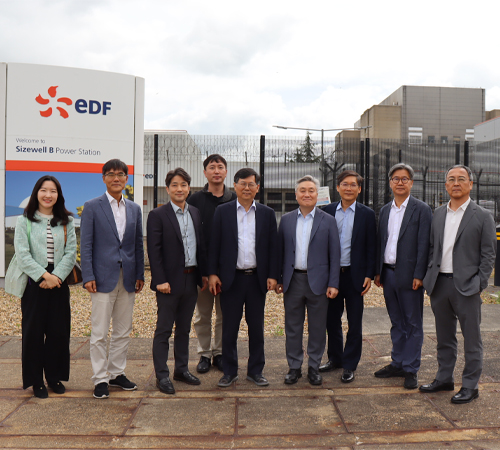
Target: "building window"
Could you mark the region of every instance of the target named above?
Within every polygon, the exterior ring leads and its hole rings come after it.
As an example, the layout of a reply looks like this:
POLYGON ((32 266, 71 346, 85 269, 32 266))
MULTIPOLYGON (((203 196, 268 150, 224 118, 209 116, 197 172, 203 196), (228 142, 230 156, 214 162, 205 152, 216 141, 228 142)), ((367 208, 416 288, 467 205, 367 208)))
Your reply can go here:
POLYGON ((277 201, 281 202, 282 198, 282 193, 280 192, 267 192, 267 200, 270 201, 277 201))
POLYGON ((409 144, 421 144, 422 142, 422 133, 419 133, 412 132, 408 133, 408 138, 409 144))
POLYGON ((294 201, 295 203, 296 199, 295 192, 286 192, 285 195, 285 200, 288 201, 294 201))
POLYGON ((298 207, 298 204, 296 203, 289 203, 285 204, 285 212, 290 212, 294 210, 298 207))
POLYGON ((453 143, 455 144, 459 144, 461 140, 460 137, 461 136, 454 136, 453 139, 453 143))
POLYGON ((441 144, 447 144, 448 142, 448 137, 446 136, 441 136, 440 140, 441 144))
POLYGON ((428 136, 428 143, 431 144, 435 144, 435 136, 428 136))

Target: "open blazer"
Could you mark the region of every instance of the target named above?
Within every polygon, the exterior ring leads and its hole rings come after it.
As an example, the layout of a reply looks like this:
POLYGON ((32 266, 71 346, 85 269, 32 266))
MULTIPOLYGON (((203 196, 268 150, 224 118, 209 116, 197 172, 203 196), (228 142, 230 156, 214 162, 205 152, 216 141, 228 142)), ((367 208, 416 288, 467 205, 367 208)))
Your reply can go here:
MULTIPOLYGON (((16 224, 14 242, 15 249, 18 265, 20 269, 36 282, 40 281, 48 266, 47 257, 47 219, 41 217, 35 213, 35 217, 41 222, 32 222, 29 242, 28 243, 27 224, 28 219, 23 215, 18 218, 16 224)), ((64 226, 59 223, 56 227, 51 227, 54 243, 54 269, 52 274, 64 281, 74 267, 76 260, 76 239, 73 218, 69 216, 69 221, 67 225, 67 241, 65 246, 64 230, 64 226)))

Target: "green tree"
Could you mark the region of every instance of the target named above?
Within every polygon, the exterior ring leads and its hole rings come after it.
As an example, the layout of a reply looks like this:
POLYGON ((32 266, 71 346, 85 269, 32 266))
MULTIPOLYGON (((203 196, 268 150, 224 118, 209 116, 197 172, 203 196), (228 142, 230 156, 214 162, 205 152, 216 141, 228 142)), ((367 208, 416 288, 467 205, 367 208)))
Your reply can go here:
POLYGON ((303 143, 300 147, 296 148, 294 155, 290 162, 305 163, 315 163, 320 161, 322 157, 315 155, 315 145, 310 138, 311 132, 307 131, 306 133, 306 137, 303 143))

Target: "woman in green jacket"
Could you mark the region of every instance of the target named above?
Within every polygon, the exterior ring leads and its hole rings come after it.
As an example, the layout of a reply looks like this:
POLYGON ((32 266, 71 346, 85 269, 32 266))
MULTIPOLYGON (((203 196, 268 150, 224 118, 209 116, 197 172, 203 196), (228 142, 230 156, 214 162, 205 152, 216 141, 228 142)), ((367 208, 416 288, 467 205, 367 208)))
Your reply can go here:
POLYGON ((70 354, 69 350, 70 334, 70 295, 69 288, 65 280, 74 266, 76 259, 76 238, 72 213, 67 210, 59 181, 55 177, 47 175, 40 178, 34 186, 29 202, 22 216, 18 218, 15 230, 14 245, 19 268, 28 275, 28 283, 21 300, 22 320, 22 363, 23 389, 33 386, 34 395, 39 398, 48 398, 48 392, 43 380, 44 374, 49 388, 55 393, 62 394, 66 391, 61 381, 69 380, 70 354))

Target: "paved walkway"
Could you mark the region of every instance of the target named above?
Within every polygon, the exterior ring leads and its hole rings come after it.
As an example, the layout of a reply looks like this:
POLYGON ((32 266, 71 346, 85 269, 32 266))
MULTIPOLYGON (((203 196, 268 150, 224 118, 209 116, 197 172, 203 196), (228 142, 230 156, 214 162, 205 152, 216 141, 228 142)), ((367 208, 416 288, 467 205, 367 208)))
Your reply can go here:
MULTIPOLYGON (((390 361, 389 323, 384 308, 368 308, 365 315, 365 334, 363 356, 353 383, 345 385, 340 382, 340 370, 325 375, 323 387, 312 387, 304 377, 295 386, 284 386, 283 377, 287 370, 284 338, 266 338, 267 365, 264 373, 271 383, 268 388, 258 388, 244 378, 247 353, 247 341, 240 342, 241 381, 226 390, 216 386, 221 373, 214 369, 201 377, 202 385, 194 388, 174 381, 177 392, 174 396, 164 395, 155 388, 150 339, 133 339, 130 349, 127 375, 139 385, 138 391, 126 392, 112 387, 110 400, 93 400, 88 338, 73 338, 71 344, 72 366, 66 394, 59 396, 49 392, 50 398, 42 401, 31 396, 31 389, 25 391, 21 389, 20 337, 0 337, 0 448, 103 449, 117 448, 238 449, 328 448, 349 449, 500 449, 500 305, 483 305, 483 332, 485 359, 479 399, 467 405, 452 405, 450 391, 425 396, 417 390, 409 391, 402 388, 402 378, 384 380, 375 378, 373 372, 390 361)), ((425 307, 425 335, 422 366, 419 376, 421 382, 432 382, 436 370, 435 341, 432 311, 425 307)), ((194 373, 197 360, 195 344, 192 340, 190 368, 194 373)), ((464 356, 460 352, 456 374, 459 383, 464 356)))

